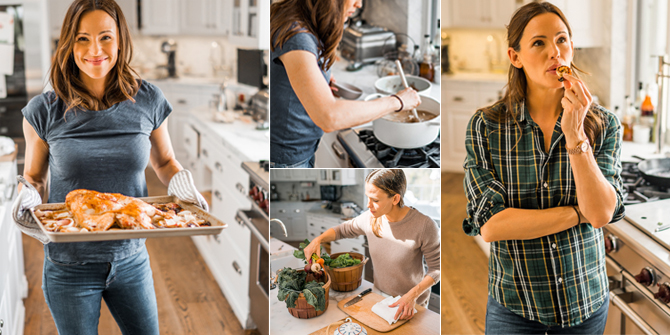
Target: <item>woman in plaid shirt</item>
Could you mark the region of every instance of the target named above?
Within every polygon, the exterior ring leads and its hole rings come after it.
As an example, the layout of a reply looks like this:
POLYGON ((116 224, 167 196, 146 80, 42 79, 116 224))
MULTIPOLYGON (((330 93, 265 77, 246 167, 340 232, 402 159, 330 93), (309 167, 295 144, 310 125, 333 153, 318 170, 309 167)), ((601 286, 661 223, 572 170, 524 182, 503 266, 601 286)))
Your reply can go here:
POLYGON ((468 235, 481 234, 484 240, 491 243, 489 266, 489 298, 487 306, 486 334, 549 333, 569 334, 574 333, 603 334, 609 302, 602 227, 623 218, 624 208, 622 203, 619 154, 621 149, 620 123, 614 114, 594 104, 591 94, 576 73, 579 69, 572 62, 574 51, 570 26, 560 10, 550 3, 528 3, 515 13, 508 26, 508 55, 511 62, 507 92, 502 100, 475 113, 467 128, 464 189, 468 199, 467 216, 462 225, 468 235), (561 82, 555 68, 562 65, 570 67, 575 73, 565 75, 561 82))

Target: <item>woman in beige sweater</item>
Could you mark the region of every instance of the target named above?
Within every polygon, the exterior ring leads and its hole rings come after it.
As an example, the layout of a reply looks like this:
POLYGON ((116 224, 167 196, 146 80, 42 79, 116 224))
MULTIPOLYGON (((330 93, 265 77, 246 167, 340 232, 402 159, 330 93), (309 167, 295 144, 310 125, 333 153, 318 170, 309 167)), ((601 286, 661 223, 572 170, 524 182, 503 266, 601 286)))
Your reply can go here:
POLYGON ((415 304, 426 306, 429 300, 430 288, 440 280, 440 238, 439 229, 433 220, 413 208, 404 206, 403 199, 407 184, 404 172, 399 169, 379 169, 366 176, 365 193, 369 200, 368 205, 369 210, 357 217, 325 232, 313 240, 305 249, 305 256, 309 257, 315 253, 320 256, 320 243, 327 242, 363 235, 367 236, 370 254, 374 265, 374 287, 380 291, 391 296, 402 295, 401 299, 389 307, 399 307, 394 318, 409 319, 413 317, 415 304), (424 271, 423 261, 425 257, 429 272, 424 271))

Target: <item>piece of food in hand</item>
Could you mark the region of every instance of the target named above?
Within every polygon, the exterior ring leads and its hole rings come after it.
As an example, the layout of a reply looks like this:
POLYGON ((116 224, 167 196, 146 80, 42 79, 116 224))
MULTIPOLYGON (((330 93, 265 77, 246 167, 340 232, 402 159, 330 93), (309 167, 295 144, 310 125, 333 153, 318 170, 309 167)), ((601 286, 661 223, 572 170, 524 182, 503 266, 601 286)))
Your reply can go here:
POLYGON ((311 265, 311 271, 315 273, 316 273, 322 270, 322 266, 317 262, 316 262, 311 265))
POLYGON ((567 74, 568 75, 572 75, 572 71, 570 67, 566 66, 560 66, 556 68, 556 72, 559 76, 559 79, 557 79, 561 82, 565 81, 564 80, 563 76, 567 74))

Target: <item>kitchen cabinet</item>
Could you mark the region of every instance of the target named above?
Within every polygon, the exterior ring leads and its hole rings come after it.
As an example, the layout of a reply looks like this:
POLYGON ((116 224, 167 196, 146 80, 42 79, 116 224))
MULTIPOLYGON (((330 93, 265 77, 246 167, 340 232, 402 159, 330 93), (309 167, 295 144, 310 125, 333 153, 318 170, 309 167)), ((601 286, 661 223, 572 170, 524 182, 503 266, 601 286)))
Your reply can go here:
POLYGON ((322 169, 318 171, 318 183, 321 185, 340 185, 338 186, 357 185, 356 174, 356 169, 322 169))
MULTIPOLYGON (((59 39, 62 26, 66 13, 73 0, 48 0, 48 15, 49 25, 48 23, 51 39, 59 39)), ((123 13, 131 33, 136 33, 138 29, 137 4, 137 0, 116 0, 123 13)))
POLYGON ((592 0, 588 1, 576 0, 546 0, 557 6, 563 13, 566 17, 571 27, 573 38, 574 47, 578 48, 597 47, 602 46, 603 41, 604 23, 603 15, 604 7, 602 0, 592 0))
MULTIPOLYGON (((333 228, 342 223, 341 216, 309 213, 307 215, 307 226, 308 238, 312 240, 322 234, 329 229, 333 228)), ((355 252, 364 254, 364 236, 360 236, 353 239, 344 239, 331 242, 331 253, 344 252, 355 252)))
POLYGON ((270 215, 272 218, 276 218, 282 221, 286 228, 287 236, 285 237, 281 228, 280 225, 276 224, 271 225, 270 230, 271 236, 285 241, 302 241, 307 238, 308 238, 306 220, 306 211, 315 204, 312 202, 271 202, 270 215))
POLYGON ((141 5, 141 33, 145 35, 174 35, 179 33, 179 22, 178 18, 179 12, 179 0, 142 0, 141 5))
POLYGON ((446 25, 442 26, 446 28, 483 28, 504 29, 509 20, 516 9, 515 0, 453 0, 443 4, 446 7, 451 7, 445 9, 447 13, 448 19, 443 21, 446 25))
POLYGON ((12 203, 16 195, 16 182, 14 178, 17 174, 15 161, 0 163, 0 183, 3 187, 0 196, 0 320, 0 334, 23 334, 25 314, 23 299, 27 298, 28 288, 25 274, 21 233, 14 223, 11 214, 12 203))
POLYGON ((318 170, 310 169, 273 169, 272 176, 272 182, 278 182, 276 181, 287 182, 294 181, 298 182, 302 181, 307 182, 316 182, 318 179, 318 170))
POLYGON ((453 80, 443 77, 442 93, 443 99, 443 114, 445 119, 442 123, 442 134, 443 138, 442 153, 442 170, 454 172, 463 172, 463 164, 466 156, 465 143, 467 125, 478 108, 489 106, 498 100, 503 95, 502 91, 505 83, 501 81, 487 81, 453 80))
POLYGON ((270 0, 232 0, 230 12, 232 16, 229 20, 232 22, 231 33, 229 37, 230 42, 241 47, 256 49, 268 49, 270 42, 270 0))
POLYGON ((181 1, 180 16, 180 24, 179 29, 180 34, 193 35, 228 35, 230 28, 230 20, 225 17, 224 13, 230 12, 225 6, 230 1, 216 0, 192 0, 188 1, 181 1))

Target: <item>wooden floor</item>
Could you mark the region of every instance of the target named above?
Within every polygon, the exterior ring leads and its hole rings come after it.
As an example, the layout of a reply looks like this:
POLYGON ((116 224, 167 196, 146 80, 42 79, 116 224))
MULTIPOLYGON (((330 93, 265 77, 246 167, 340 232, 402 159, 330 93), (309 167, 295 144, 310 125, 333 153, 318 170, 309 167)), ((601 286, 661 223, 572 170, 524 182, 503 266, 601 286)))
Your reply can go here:
POLYGON ((441 206, 442 214, 442 251, 441 304, 441 334, 484 334, 487 296, 488 272, 488 261, 484 253, 471 237, 465 235, 462 229, 462 222, 466 215, 466 200, 463 189, 464 174, 442 173, 442 202, 441 206))
MULTIPOLYGON (((189 237, 179 237, 175 238, 149 238, 146 243, 150 256, 157 301, 161 334, 260 334, 256 331, 244 331, 201 256, 189 237)), ((26 274, 29 285, 29 297, 24 301, 26 309, 25 334, 58 334, 45 301, 41 288, 42 269, 44 254, 41 243, 24 235, 23 242, 26 274)), ((119 328, 103 302, 99 327, 99 335, 121 334, 119 328)), ((148 169, 147 180, 150 195, 164 195, 168 192, 152 171, 148 169)))

